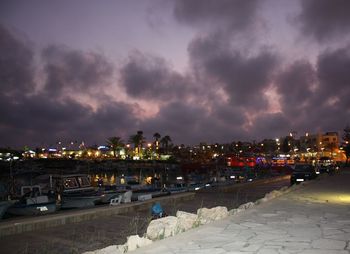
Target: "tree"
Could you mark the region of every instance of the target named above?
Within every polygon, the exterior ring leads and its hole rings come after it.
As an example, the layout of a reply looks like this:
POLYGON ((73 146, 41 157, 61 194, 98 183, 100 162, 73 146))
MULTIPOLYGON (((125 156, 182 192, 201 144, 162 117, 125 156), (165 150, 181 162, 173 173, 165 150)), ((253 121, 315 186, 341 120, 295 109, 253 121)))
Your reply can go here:
POLYGON ((119 152, 122 147, 124 147, 124 144, 121 138, 119 137, 111 137, 107 139, 107 143, 113 152, 113 157, 116 157, 116 152, 119 152))
POLYGON ((342 137, 344 142, 343 148, 346 156, 346 164, 348 164, 348 162, 350 155, 350 126, 348 125, 344 128, 344 132, 342 137))
POLYGON ((345 143, 348 142, 350 142, 350 126, 348 125, 344 128, 344 132, 342 137, 345 143))
POLYGON ((155 148, 157 155, 157 159, 159 155, 158 153, 159 147, 159 140, 161 137, 161 136, 157 131, 156 134, 155 132, 153 136, 155 139, 155 143, 154 141, 155 147, 155 148))
POLYGON ((282 152, 287 154, 288 153, 290 152, 291 148, 291 138, 290 136, 286 136, 283 141, 282 148, 282 152))
POLYGON ((143 135, 143 131, 137 131, 137 134, 133 135, 132 134, 129 138, 129 142, 133 144, 134 144, 134 148, 138 151, 136 151, 137 154, 141 154, 142 152, 142 146, 145 142, 145 137, 143 135))
POLYGON ((167 154, 168 152, 169 143, 173 141, 171 140, 170 136, 167 135, 163 137, 160 142, 161 142, 163 149, 164 147, 167 154))
POLYGON ((159 145, 159 140, 161 137, 161 136, 157 131, 156 134, 155 132, 153 136, 155 139, 155 143, 157 150, 159 145))

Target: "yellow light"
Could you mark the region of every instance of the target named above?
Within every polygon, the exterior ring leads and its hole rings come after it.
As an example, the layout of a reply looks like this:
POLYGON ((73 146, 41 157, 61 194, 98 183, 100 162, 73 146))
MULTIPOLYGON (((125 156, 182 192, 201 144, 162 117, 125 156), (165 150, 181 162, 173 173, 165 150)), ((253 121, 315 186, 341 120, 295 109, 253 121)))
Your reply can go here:
POLYGON ((340 194, 339 199, 341 202, 350 203, 350 195, 341 195, 340 194))
POLYGON ((152 176, 151 178, 150 176, 146 178, 145 181, 147 184, 151 184, 152 182, 152 176))

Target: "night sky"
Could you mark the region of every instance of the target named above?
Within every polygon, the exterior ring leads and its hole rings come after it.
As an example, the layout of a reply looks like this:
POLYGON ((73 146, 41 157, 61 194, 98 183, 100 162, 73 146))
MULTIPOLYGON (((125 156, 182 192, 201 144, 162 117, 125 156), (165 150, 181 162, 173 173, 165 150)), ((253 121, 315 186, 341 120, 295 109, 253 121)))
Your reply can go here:
POLYGON ((58 142, 83 141, 88 145, 103 144, 109 136, 121 136, 125 142, 140 129, 150 142, 155 132, 170 136, 175 144, 193 145, 200 142, 225 143, 240 140, 250 141, 285 136, 294 130, 299 136, 307 132, 341 131, 350 121, 350 0, 342 0, 127 0, 123 1, 103 0, 48 1, 44 0, 1 0, 0 8, 0 147, 13 147, 18 148, 54 145, 58 142))

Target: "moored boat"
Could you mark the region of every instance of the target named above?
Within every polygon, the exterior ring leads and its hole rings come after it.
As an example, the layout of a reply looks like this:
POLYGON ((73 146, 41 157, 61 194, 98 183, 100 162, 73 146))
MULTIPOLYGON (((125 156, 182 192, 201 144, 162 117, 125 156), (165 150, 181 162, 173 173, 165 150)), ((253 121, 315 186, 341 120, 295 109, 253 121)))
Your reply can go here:
POLYGON ((95 189, 91 184, 89 176, 84 174, 74 174, 72 175, 61 175, 63 176, 53 178, 55 182, 55 186, 57 186, 59 195, 60 195, 61 207, 62 209, 81 208, 85 208, 92 207, 101 202, 101 194, 97 191, 95 189))
POLYGON ((58 209, 55 197, 43 194, 39 185, 34 185, 32 186, 21 186, 21 197, 11 205, 7 208, 6 213, 13 215, 29 216, 34 215, 41 215, 55 212, 58 209))
POLYGON ((12 205, 13 205, 14 201, 10 200, 6 200, 4 201, 0 201, 0 219, 2 219, 8 208, 12 205))

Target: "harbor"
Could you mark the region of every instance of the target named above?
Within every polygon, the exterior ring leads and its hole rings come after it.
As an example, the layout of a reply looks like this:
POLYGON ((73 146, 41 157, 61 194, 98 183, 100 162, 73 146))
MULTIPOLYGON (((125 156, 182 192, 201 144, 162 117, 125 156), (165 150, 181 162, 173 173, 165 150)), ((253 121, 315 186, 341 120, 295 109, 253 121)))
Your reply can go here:
POLYGON ((80 253, 91 250, 99 249, 112 244, 123 244, 129 235, 143 235, 151 219, 150 206, 155 202, 160 202, 162 206, 168 215, 174 215, 178 210, 194 213, 200 208, 205 207, 209 208, 217 206, 225 206, 229 209, 233 209, 244 203, 256 200, 263 197, 266 193, 289 185, 289 180, 288 176, 279 176, 268 179, 263 179, 252 182, 237 184, 229 188, 216 187, 204 189, 194 192, 189 192, 157 198, 153 200, 134 202, 123 204, 113 207, 97 207, 86 209, 80 209, 61 211, 55 214, 20 219, 19 217, 8 220, 3 220, 0 225, 8 225, 3 230, 10 230, 16 224, 21 224, 25 221, 28 222, 53 220, 49 218, 57 218, 58 224, 51 223, 51 227, 44 228, 34 227, 32 225, 22 226, 20 227, 33 231, 20 232, 0 237, 0 244, 4 252, 9 254, 14 253, 50 253, 54 254, 63 253, 80 253), (20 246, 15 243, 21 242, 20 246), (64 225, 62 221, 66 221, 64 225))

